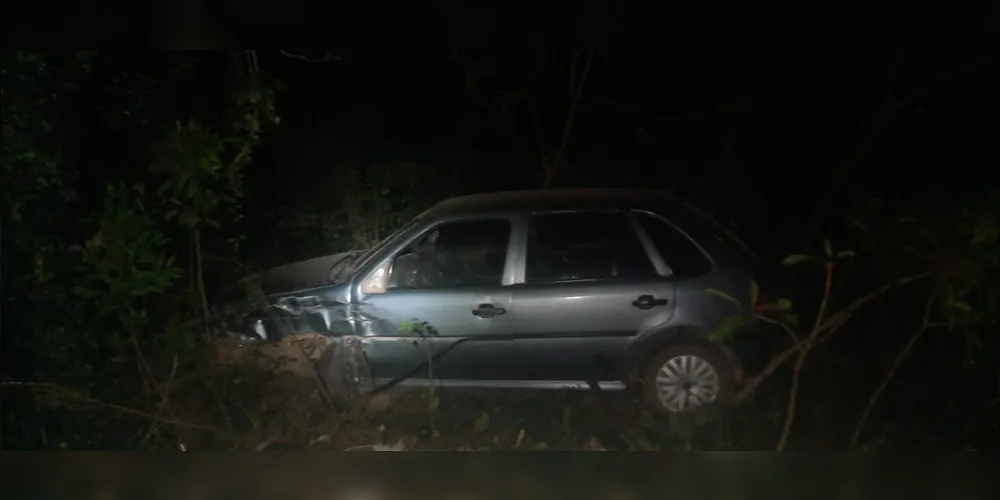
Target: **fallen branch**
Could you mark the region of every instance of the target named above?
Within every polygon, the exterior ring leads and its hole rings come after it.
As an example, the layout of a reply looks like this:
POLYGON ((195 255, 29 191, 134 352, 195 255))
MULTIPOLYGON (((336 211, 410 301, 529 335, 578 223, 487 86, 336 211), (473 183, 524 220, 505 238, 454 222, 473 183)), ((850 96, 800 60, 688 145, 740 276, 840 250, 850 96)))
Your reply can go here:
POLYGON ((223 433, 220 429, 202 424, 184 421, 172 418, 159 416, 140 410, 98 400, 54 384, 23 381, 2 381, 0 386, 9 387, 23 387, 45 391, 69 401, 94 405, 102 407, 122 413, 184 428, 212 431, 218 433, 223 433))
POLYGON ((347 448, 341 451, 406 451, 405 441, 402 437, 395 445, 375 444, 358 445, 347 448))
POLYGON ((326 63, 338 61, 341 59, 340 57, 326 52, 321 58, 313 58, 281 49, 279 49, 279 52, 287 57, 301 60, 312 63, 326 63))
POLYGON ((177 355, 175 355, 173 359, 172 367, 166 383, 163 387, 161 400, 157 409, 156 415, 157 419, 152 422, 149 428, 141 441, 140 446, 148 441, 158 429, 160 418, 169 401, 169 396, 171 392, 174 379, 179 364, 177 355))
POLYGON ((909 355, 913 347, 928 329, 942 325, 945 323, 930 323, 930 317, 933 310, 934 296, 932 295, 928 301, 920 325, 896 357, 893 363, 869 399, 856 425, 849 442, 848 449, 853 449, 857 447, 863 427, 882 394, 893 378, 898 369, 909 355))

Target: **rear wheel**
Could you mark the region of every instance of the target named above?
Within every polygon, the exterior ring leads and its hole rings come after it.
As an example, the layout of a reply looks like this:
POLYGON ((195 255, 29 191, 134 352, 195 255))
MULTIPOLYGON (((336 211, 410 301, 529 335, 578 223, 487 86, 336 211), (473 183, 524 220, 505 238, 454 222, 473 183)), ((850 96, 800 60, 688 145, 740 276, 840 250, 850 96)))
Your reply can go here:
POLYGON ((684 343, 670 346, 657 353, 645 366, 642 376, 642 399, 647 408, 654 413, 661 414, 692 412, 713 405, 726 405, 731 401, 734 391, 734 369, 726 356, 716 349, 691 343, 684 343))

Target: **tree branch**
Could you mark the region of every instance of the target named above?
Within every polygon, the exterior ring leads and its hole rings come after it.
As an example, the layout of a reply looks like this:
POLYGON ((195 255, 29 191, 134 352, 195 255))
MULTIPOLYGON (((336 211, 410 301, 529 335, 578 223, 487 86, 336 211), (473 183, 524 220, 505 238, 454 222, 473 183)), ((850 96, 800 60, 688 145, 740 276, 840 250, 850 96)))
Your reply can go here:
POLYGON ((170 393, 172 388, 172 384, 179 364, 178 361, 178 356, 175 354, 173 358, 172 367, 166 383, 163 387, 161 400, 157 409, 156 415, 157 419, 152 422, 141 442, 140 446, 148 441, 156 431, 160 417, 167 406, 168 406, 170 393))
MULTIPOLYGON (((830 181, 827 191, 810 220, 810 224, 806 226, 807 233, 821 222, 828 212, 842 185, 852 171, 863 162, 895 116, 928 94, 937 86, 953 79, 959 75, 980 69, 993 59, 993 54, 988 54, 971 62, 960 65, 939 74, 929 82, 912 90, 903 97, 894 98, 895 89, 890 88, 887 93, 886 100, 881 109, 874 114, 871 127, 862 141, 849 157, 837 168, 830 181)), ((901 56, 890 65, 887 78, 893 82, 901 64, 901 56)))
POLYGON ((838 329, 839 325, 846 321, 852 314, 872 301, 880 297, 892 289, 901 287, 913 282, 929 277, 934 273, 930 271, 926 271, 885 284, 878 288, 859 298, 849 305, 839 311, 821 324, 818 329, 822 336, 817 339, 820 343, 838 329))
POLYGON ((287 51, 283 49, 279 49, 280 53, 288 57, 301 60, 312 63, 326 63, 340 61, 340 57, 329 53, 325 53, 322 58, 312 58, 295 53, 287 51))
POLYGON ((810 348, 804 348, 799 350, 799 355, 794 366, 792 381, 792 386, 790 390, 784 425, 778 442, 774 451, 785 451, 792 426, 795 419, 797 406, 797 397, 799 392, 801 375, 810 348))
POLYGON ((559 148, 553 160, 546 167, 544 187, 550 187, 558 171, 562 169, 565 156, 575 119, 576 112, 592 65, 594 53, 589 51, 582 72, 578 82, 576 75, 576 62, 580 51, 578 51, 574 53, 570 76, 571 94, 571 102, 565 121, 559 148))
POLYGON ((913 347, 922 337, 929 328, 942 325, 930 322, 935 297, 933 295, 928 299, 920 325, 896 357, 893 363, 869 399, 856 425, 849 442, 848 449, 853 449, 857 447, 863 427, 880 397, 891 381, 898 369, 908 356, 913 347))
POLYGON ((932 272, 923 272, 888 283, 872 291, 856 300, 848 306, 834 314, 820 324, 818 328, 809 337, 779 353, 761 370, 760 374, 749 381, 733 399, 733 407, 741 404, 751 397, 759 386, 768 379, 792 356, 804 347, 810 347, 825 340, 839 329, 850 317, 853 313, 891 290, 930 276, 932 272))
POLYGON ((787 325, 781 322, 769 317, 761 315, 757 315, 756 318, 767 323, 775 325, 781 328, 788 334, 792 341, 796 346, 799 344, 799 340, 792 329, 787 325))
MULTIPOLYGON (((776 451, 782 451, 786 448, 791 429, 795 419, 797 408, 797 397, 799 392, 801 375, 805 362, 813 344, 808 344, 804 346, 800 344, 798 358, 794 367, 792 382, 783 430, 776 447, 776 451)), ((833 278, 834 263, 827 260, 824 264, 825 271, 824 292, 811 334, 806 340, 814 339, 826 312, 830 298, 833 278)))
POLYGON ((223 433, 221 430, 204 424, 195 423, 154 415, 144 411, 109 403, 92 398, 66 388, 47 383, 22 381, 2 381, 0 386, 23 387, 45 391, 69 401, 94 405, 102 407, 122 413, 177 426, 178 427, 223 433))

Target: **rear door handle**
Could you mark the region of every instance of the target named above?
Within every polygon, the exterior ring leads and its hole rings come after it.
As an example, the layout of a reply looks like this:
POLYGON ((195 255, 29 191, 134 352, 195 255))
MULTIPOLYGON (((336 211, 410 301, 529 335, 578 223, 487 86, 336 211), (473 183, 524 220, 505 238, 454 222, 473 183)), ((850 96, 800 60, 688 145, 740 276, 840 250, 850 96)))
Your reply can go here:
POLYGON ((651 309, 654 307, 667 305, 668 301, 664 298, 656 298, 652 295, 642 295, 632 302, 633 306, 641 310, 646 310, 651 309))
POLYGON ((506 309, 496 307, 492 304, 480 304, 477 308, 472 311, 472 315, 482 318, 490 318, 501 315, 506 313, 506 309))

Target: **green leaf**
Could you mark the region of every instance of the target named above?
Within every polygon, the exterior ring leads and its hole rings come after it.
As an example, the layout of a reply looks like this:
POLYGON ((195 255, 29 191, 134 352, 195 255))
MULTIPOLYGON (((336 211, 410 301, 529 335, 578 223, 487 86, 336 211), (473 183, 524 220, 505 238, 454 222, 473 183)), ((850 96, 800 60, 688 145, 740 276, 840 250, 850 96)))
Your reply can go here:
POLYGON ((824 250, 826 257, 830 258, 833 254, 832 244, 828 238, 824 238, 824 250))
POLYGON ((794 254, 786 257, 781 263, 785 266, 793 266, 806 261, 811 260, 816 258, 814 256, 798 254, 794 254))
POLYGON ((856 252, 848 250, 844 250, 837 253, 836 258, 838 260, 846 258, 854 257, 856 254, 856 252))
POLYGON ((473 427, 473 432, 477 433, 481 433, 486 431, 489 427, 490 423, 489 413, 483 412, 475 421, 473 427))
POLYGON ((751 280, 750 301, 751 305, 757 305, 759 298, 759 292, 760 292, 758 283, 754 280, 751 280))
POLYGON ((744 315, 742 314, 736 314, 728 317, 720 323, 716 329, 710 334, 709 339, 715 342, 725 341, 733 338, 738 331, 742 328, 745 322, 744 315))
POLYGON ((727 301, 737 306, 742 307, 742 304, 736 299, 730 295, 722 291, 715 289, 710 288, 705 290, 705 292, 727 301))
POLYGON ((960 310, 964 312, 971 312, 972 307, 969 303, 962 301, 956 301, 952 303, 953 307, 960 310))
POLYGON ((786 311, 792 308, 792 302, 788 299, 778 299, 777 301, 764 305, 763 310, 768 311, 779 312, 786 311))

